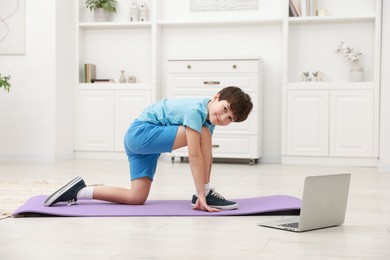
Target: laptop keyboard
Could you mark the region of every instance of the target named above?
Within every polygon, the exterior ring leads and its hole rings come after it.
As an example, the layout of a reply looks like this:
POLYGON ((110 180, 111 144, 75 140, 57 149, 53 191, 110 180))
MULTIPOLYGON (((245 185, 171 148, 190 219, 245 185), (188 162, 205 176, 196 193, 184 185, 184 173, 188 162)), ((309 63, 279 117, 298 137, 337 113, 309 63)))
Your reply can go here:
POLYGON ((299 222, 293 222, 295 223, 290 223, 278 225, 279 226, 293 228, 298 228, 299 222))

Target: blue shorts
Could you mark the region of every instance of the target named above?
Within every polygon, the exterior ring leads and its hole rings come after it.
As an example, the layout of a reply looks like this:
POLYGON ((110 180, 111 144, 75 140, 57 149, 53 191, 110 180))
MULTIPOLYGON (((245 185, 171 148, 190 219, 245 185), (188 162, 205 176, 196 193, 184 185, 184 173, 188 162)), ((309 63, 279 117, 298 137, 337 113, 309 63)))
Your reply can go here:
POLYGON ((146 177, 153 181, 158 159, 161 153, 167 152, 171 152, 176 136, 179 125, 166 126, 158 125, 143 121, 135 120, 129 128, 124 139, 124 144, 130 167, 130 172, 131 180, 146 177))

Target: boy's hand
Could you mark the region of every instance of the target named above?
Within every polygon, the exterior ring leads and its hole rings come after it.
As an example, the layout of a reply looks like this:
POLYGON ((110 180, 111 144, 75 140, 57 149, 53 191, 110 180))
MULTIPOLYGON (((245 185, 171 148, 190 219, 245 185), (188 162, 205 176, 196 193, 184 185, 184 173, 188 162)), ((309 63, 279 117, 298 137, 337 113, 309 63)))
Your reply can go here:
POLYGON ((208 206, 206 200, 204 196, 199 196, 194 207, 192 208, 195 210, 199 210, 211 212, 218 212, 221 210, 219 209, 208 206))

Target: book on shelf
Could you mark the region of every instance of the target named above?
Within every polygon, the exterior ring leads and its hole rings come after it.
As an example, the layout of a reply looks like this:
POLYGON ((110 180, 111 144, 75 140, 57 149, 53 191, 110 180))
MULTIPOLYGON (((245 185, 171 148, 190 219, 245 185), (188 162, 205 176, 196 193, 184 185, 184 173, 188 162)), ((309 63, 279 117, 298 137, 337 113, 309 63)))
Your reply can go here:
MULTIPOLYGON (((301 12, 300 7, 298 4, 298 1, 300 0, 289 0, 289 13, 291 17, 297 17, 301 16, 301 12)), ((303 0, 305 1, 307 0, 303 0)))
POLYGON ((312 16, 316 16, 317 2, 317 0, 289 0, 289 16, 292 17, 301 17, 312 16))
POLYGON ((96 78, 96 65, 94 64, 84 64, 84 75, 85 83, 92 83, 92 81, 91 80, 96 78))
POLYGON ((116 82, 112 79, 91 79, 91 83, 114 83, 116 82))
POLYGON ((301 2, 301 6, 302 16, 316 16, 317 6, 317 0, 300 0, 301 2))

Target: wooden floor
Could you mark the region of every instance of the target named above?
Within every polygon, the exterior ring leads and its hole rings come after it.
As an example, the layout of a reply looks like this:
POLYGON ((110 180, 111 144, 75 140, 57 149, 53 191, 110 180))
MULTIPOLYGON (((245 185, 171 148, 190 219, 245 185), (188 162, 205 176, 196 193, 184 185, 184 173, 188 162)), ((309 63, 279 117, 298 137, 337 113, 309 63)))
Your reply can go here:
MULTIPOLYGON (((301 197, 304 178, 309 175, 332 174, 350 172, 352 176, 346 219, 344 225, 336 227, 302 233, 295 233, 259 227, 258 223, 282 218, 284 216, 197 217, 131 217, 109 218, 66 218, 56 217, 34 218, 7 218, 0 221, 0 260, 35 259, 166 259, 390 259, 390 173, 379 173, 376 168, 348 167, 293 166, 273 164, 259 164, 255 165, 218 163, 213 166, 211 186, 227 198, 241 198, 280 194, 284 194, 301 197)), ((8 181, 27 181, 46 180, 50 183, 64 183, 78 175, 82 176, 88 184, 101 184, 125 187, 130 186, 127 161, 108 161, 74 160, 57 163, 0 163, 0 179, 8 181)), ((194 188, 188 164, 177 162, 173 164, 168 160, 160 162, 149 199, 191 199, 194 188)))

